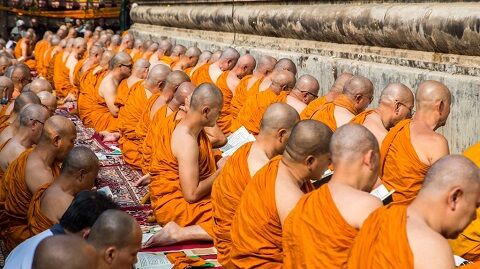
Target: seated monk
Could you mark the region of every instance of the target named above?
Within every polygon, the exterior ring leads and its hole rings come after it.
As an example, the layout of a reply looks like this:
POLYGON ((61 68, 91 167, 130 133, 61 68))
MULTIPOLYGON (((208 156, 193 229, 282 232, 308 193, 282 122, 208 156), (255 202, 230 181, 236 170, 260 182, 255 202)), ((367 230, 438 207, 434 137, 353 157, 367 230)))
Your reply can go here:
POLYGON ((36 94, 38 94, 41 92, 45 91, 51 93, 53 93, 53 89, 51 84, 45 79, 41 78, 35 78, 30 84, 30 91, 31 91, 36 94))
POLYGON ((399 122, 407 118, 411 118, 411 116, 414 104, 414 97, 412 92, 406 85, 399 83, 392 83, 387 85, 381 93, 378 107, 374 109, 369 109, 355 116, 350 122, 353 123, 361 124, 374 134, 380 146, 388 131, 399 122))
POLYGON ((299 119, 299 115, 291 106, 281 103, 276 103, 269 106, 263 116, 259 133, 256 137, 256 141, 248 143, 239 148, 228 160, 213 185, 211 194, 213 214, 213 236, 215 247, 218 251, 217 258, 220 263, 226 267, 230 259, 230 251, 231 243, 230 230, 232 221, 244 190, 251 178, 266 164, 274 157, 283 153, 289 136, 294 125, 299 119))
POLYGON ((207 64, 210 59, 213 53, 207 50, 204 50, 200 55, 196 64, 192 67, 185 69, 184 72, 191 78, 194 72, 201 67, 206 64, 207 64))
MULTIPOLYGON (((214 127, 223 103, 221 92, 212 84, 205 83, 196 88, 192 95, 189 109, 184 118, 178 121, 174 118, 165 125, 162 133, 158 140, 158 145, 151 161, 150 171, 152 178, 149 187, 153 211, 158 223, 165 226, 158 234, 157 241, 164 245, 187 240, 211 240, 212 228, 211 212, 212 208, 209 196, 213 182, 220 170, 217 170, 211 144, 203 129, 205 127, 214 127)), ((219 169, 223 166, 223 161, 219 161, 219 169)))
POLYGON ((11 138, 4 143, 0 150, 0 174, 3 175, 7 168, 20 154, 34 145, 37 144, 43 129, 43 125, 50 115, 46 108, 38 104, 27 104, 21 111, 18 118, 19 120, 19 125, 15 132, 13 133, 11 138))
MULTIPOLYGON (((445 156, 433 164, 426 175, 422 188, 411 203, 392 203, 373 212, 364 222, 351 250, 346 268, 352 269, 369 268, 406 268, 425 269, 429 268, 452 269, 456 268, 452 251, 445 238, 455 238, 470 222, 476 218, 476 209, 480 203, 480 176, 478 167, 465 157, 455 155, 445 156)), ((478 263, 459 268, 478 268, 478 263)))
POLYGON ((51 93, 47 91, 43 91, 37 94, 38 98, 39 97, 42 107, 43 106, 48 110, 50 115, 54 115, 57 108, 57 100, 56 96, 51 93))
POLYGON ((150 64, 146 59, 141 59, 133 63, 131 75, 127 79, 123 79, 120 83, 117 90, 117 94, 115 104, 121 110, 122 107, 125 106, 131 91, 136 83, 142 81, 147 77, 149 70, 150 64))
POLYGON ((43 36, 42 40, 38 41, 35 45, 34 49, 35 61, 36 64, 35 69, 37 72, 37 74, 40 74, 43 67, 43 56, 45 52, 50 46, 50 41, 53 35, 54 34, 50 31, 46 31, 43 35, 43 36))
POLYGON ((363 126, 356 124, 346 124, 338 129, 333 135, 330 144, 331 157, 335 170, 332 178, 318 189, 302 197, 286 219, 283 226, 283 235, 284 268, 343 268, 347 262, 349 251, 353 244, 355 238, 365 219, 375 210, 383 205, 379 199, 369 193, 377 180, 379 167, 379 147, 374 135, 363 126))
POLYGON ((66 69, 62 71, 68 71, 67 75, 62 73, 65 83, 61 89, 61 90, 66 96, 63 101, 76 101, 78 97, 79 91, 75 83, 75 74, 81 67, 86 59, 87 45, 86 40, 82 38, 76 38, 74 41, 74 48, 67 58, 65 64, 66 69))
POLYGON ((18 41, 16 47, 15 45, 14 55, 18 62, 26 64, 31 70, 35 70, 36 65, 34 53, 34 45, 35 39, 34 34, 33 34, 29 31, 25 32, 25 36, 18 41))
POLYGON ((157 65, 151 69, 145 81, 135 84, 124 107, 120 110, 118 119, 120 135, 119 144, 122 151, 123 158, 125 162, 135 169, 141 169, 141 156, 138 150, 141 145, 142 138, 136 136, 136 128, 144 113, 147 113, 146 107, 152 97, 160 94, 160 87, 162 87, 169 70, 166 66, 157 65))
POLYGON ((130 53, 131 58, 132 56, 132 60, 134 63, 138 60, 142 58, 144 51, 144 43, 142 40, 138 39, 136 39, 134 43, 132 51, 130 53))
POLYGON ((180 44, 176 44, 173 48, 170 57, 164 57, 160 58, 160 62, 165 64, 169 66, 171 68, 179 61, 181 56, 185 55, 187 48, 184 46, 180 44))
POLYGON ((10 77, 12 80, 14 84, 14 91, 12 95, 13 100, 14 99, 18 97, 22 91, 22 90, 31 80, 31 76, 30 69, 25 64, 21 63, 18 63, 12 66, 12 72, 10 77))
POLYGON ((6 69, 11 66, 12 66, 12 59, 8 57, 10 56, 5 55, 1 55, 0 58, 0 76, 4 76, 5 74, 6 69))
POLYGON ((187 69, 193 68, 196 65, 199 60, 200 55, 201 56, 202 52, 199 48, 195 47, 189 47, 184 54, 179 57, 178 61, 175 62, 171 67, 172 71, 178 70, 183 71, 188 75, 190 75, 186 72, 186 68, 187 69))
POLYGON ((323 96, 316 99, 309 103, 302 113, 300 115, 301 119, 310 119, 315 112, 322 106, 327 103, 332 102, 336 99, 335 98, 342 94, 345 83, 354 76, 350 73, 345 73, 347 72, 340 74, 333 84, 329 91, 323 96))
POLYGON ((82 191, 92 190, 99 170, 99 164, 98 159, 92 150, 86 147, 75 147, 68 153, 63 162, 60 175, 52 181, 40 187, 33 197, 28 213, 28 228, 32 236, 40 233, 48 229, 59 222, 76 195, 82 191))
POLYGON ((5 113, 2 118, 2 122, 0 125, 0 134, 3 134, 4 131, 7 131, 2 137, 7 137, 5 140, 0 138, 0 143, 4 143, 8 139, 10 138, 9 134, 13 134, 14 130, 19 126, 19 121, 17 121, 18 116, 20 112, 25 105, 33 103, 36 104, 40 104, 40 100, 38 96, 32 92, 27 92, 19 95, 19 97, 5 109, 5 113), (8 131, 7 130, 10 125, 13 125, 13 128, 8 131))
POLYGON ((4 210, 0 210, 1 219, 6 221, 6 225, 2 225, 3 233, 7 249, 11 250, 17 245, 31 236, 27 226, 27 214, 29 205, 34 193, 43 185, 51 181, 59 175, 59 165, 68 152, 72 149, 76 136, 76 132, 75 125, 67 118, 60 116, 52 116, 45 122, 41 137, 35 148, 24 151, 17 159, 11 163, 5 172, 4 177, 4 181, 0 192, 4 198, 0 203, 4 205, 4 210))
POLYGON ((239 58, 236 64, 233 69, 222 72, 216 81, 216 86, 222 91, 224 102, 220 116, 217 122, 217 124, 224 134, 230 133, 231 120, 230 111, 230 105, 232 98, 235 94, 235 90, 239 83, 242 78, 248 75, 251 75, 256 64, 255 58, 249 54, 245 54, 239 58))
MULTIPOLYGON (((262 81, 258 83, 258 86, 255 86, 255 90, 257 87, 259 92, 267 90, 270 86, 272 82, 272 78, 275 77, 277 72, 284 71, 288 71, 292 73, 296 76, 297 72, 297 69, 295 63, 291 60, 287 58, 283 58, 279 60, 278 60, 272 72, 263 79, 262 81)), ((250 96, 254 94, 256 94, 256 92, 252 92, 247 96, 250 96)))
POLYGON ((172 47, 173 47, 172 43, 168 40, 163 40, 158 43, 158 49, 152 55, 149 60, 151 64, 152 68, 155 65, 160 64, 160 59, 167 61, 167 60, 172 61, 169 57, 172 51, 172 47))
POLYGON ((107 50, 111 51, 115 53, 118 53, 119 51, 119 47, 121 42, 121 38, 120 35, 112 35, 110 39, 109 45, 107 46, 107 50))
POLYGON ((8 120, 10 117, 11 112, 12 114, 15 99, 12 98, 12 97, 14 90, 14 85, 12 80, 8 77, 4 76, 0 76, 0 86, 1 92, 0 90, 1 95, 0 96, 1 97, 0 102, 0 132, 8 126, 8 120))
MULTIPOLYGON (((69 76, 69 70, 66 64, 68 57, 74 52, 77 38, 68 38, 65 49, 59 52, 54 58, 54 67, 53 82, 57 98, 62 100, 68 95, 67 91, 69 91, 71 86, 69 76)), ((83 38, 78 38, 78 42, 82 42, 81 47, 86 46, 86 44, 83 38)), ((80 45, 80 43, 77 44, 80 45)))
POLYGON ((266 76, 272 72, 274 68, 276 63, 276 59, 270 56, 261 56, 252 75, 247 75, 242 78, 235 89, 233 97, 231 101, 230 110, 231 118, 232 120, 237 117, 240 110, 246 102, 249 95, 248 93, 254 92, 257 93, 259 92, 258 87, 266 76))
POLYGON ((212 64, 219 60, 219 59, 221 56, 223 52, 222 50, 218 50, 212 53, 210 58, 207 62, 207 64, 212 64))
POLYGON ((239 59, 240 55, 236 49, 228 47, 222 53, 219 59, 215 62, 211 64, 206 64, 196 70, 191 76, 192 83, 197 86, 203 83, 215 83, 222 73, 222 72, 230 70, 235 66, 238 59, 239 59))
POLYGON ((142 58, 150 61, 150 65, 151 64, 153 63, 149 60, 152 58, 153 54, 155 54, 158 49, 159 44, 156 42, 148 43, 147 41, 146 45, 150 44, 151 45, 147 46, 146 52, 143 54, 142 58))
POLYGON ((130 55, 132 50, 134 46, 135 40, 134 36, 130 33, 127 33, 121 37, 121 42, 119 47, 118 48, 117 52, 125 52, 130 55))
POLYGON ((313 113, 311 118, 320 121, 328 126, 333 131, 352 120, 354 116, 364 111, 373 100, 373 84, 369 79, 361 76, 354 76, 347 81, 343 90, 342 95, 338 96, 333 102, 327 103, 319 108, 318 110, 313 113))
POLYGON ((318 97, 318 94, 320 87, 318 80, 314 77, 310 75, 307 74, 300 76, 295 85, 287 97, 287 103, 297 110, 299 114, 305 109, 308 104, 318 97))
POLYGON ((61 43, 66 44, 64 40, 63 43, 61 39, 58 35, 53 35, 50 41, 50 45, 48 49, 44 52, 43 57, 42 64, 42 68, 38 74, 42 77, 46 79, 51 83, 53 83, 53 77, 53 73, 51 73, 53 69, 53 65, 52 58, 56 53, 62 49, 61 43))
POLYGON ((393 197, 393 201, 402 201, 415 197, 420 189, 428 169, 435 162, 442 157, 449 154, 448 142, 443 135, 437 133, 434 131, 445 124, 450 112, 451 98, 451 94, 448 88, 440 82, 428 80, 420 84, 416 94, 416 112, 412 119, 407 119, 400 122, 394 127, 389 132, 384 139, 381 148, 381 161, 380 178, 389 191, 394 190, 393 197))
POLYGON ((231 226, 231 243, 230 264, 236 268, 281 268, 283 260, 282 241, 282 227, 287 216, 295 206, 297 202, 304 194, 315 189, 310 180, 319 179, 326 170, 330 162, 329 145, 332 133, 325 125, 315 121, 309 120, 298 122, 294 127, 288 140, 283 155, 272 159, 254 175, 245 188, 231 226), (278 200, 274 197, 283 197, 278 200))
POLYGON ((89 119, 93 124, 94 129, 98 132, 104 131, 113 132, 118 132, 118 114, 119 110, 117 106, 115 106, 115 101, 117 88, 121 80, 128 78, 130 76, 132 67, 133 66, 131 58, 127 53, 120 52, 111 59, 109 63, 109 71, 101 81, 95 87, 93 93, 95 102, 92 106, 92 110, 88 116, 89 119))

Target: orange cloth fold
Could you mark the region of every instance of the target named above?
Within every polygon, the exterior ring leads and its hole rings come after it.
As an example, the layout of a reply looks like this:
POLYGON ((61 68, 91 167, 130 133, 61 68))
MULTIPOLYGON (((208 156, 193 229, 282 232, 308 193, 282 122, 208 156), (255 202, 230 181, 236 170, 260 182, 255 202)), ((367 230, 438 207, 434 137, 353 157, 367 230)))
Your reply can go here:
POLYGON ((368 109, 364 111, 355 116, 350 122, 350 123, 354 123, 362 125, 365 121, 368 116, 373 113, 375 113, 375 110, 371 109, 368 109))
POLYGON ((151 117, 150 113, 151 115, 152 108, 153 106, 159 97, 160 97, 161 93, 155 93, 148 99, 145 110, 143 112, 138 123, 137 124, 135 131, 137 138, 142 141, 144 140, 147 134, 147 133, 151 127, 152 120, 154 119, 156 114, 158 111, 151 117))
POLYGON ((38 74, 43 75, 43 65, 44 55, 45 51, 49 48, 50 45, 48 41, 46 40, 41 40, 36 43, 34 50, 36 65, 36 70, 38 74))
POLYGON ((98 81, 94 88, 90 93, 93 98, 93 102, 91 105, 91 111, 87 118, 92 124, 94 129, 98 132, 105 131, 114 132, 118 132, 118 118, 113 116, 108 108, 104 98, 100 96, 99 89, 101 82, 105 77, 103 79, 98 81))
POLYGON ((10 114, 6 114, 8 109, 10 106, 14 101, 13 99, 10 99, 6 104, 1 107, 0 112, 0 132, 1 132, 10 125, 9 121, 8 121, 10 117, 10 114))
POLYGON ((209 68, 211 64, 204 64, 196 70, 193 73, 190 77, 191 78, 191 82, 196 86, 198 86, 203 83, 207 82, 208 83, 214 83, 211 78, 209 72, 209 68))
POLYGON ((89 117, 93 110, 93 105, 95 101, 95 93, 96 85, 100 83, 106 75, 108 70, 101 70, 95 73, 96 66, 94 66, 83 74, 82 75, 79 80, 80 90, 78 100, 78 106, 79 116, 82 121, 86 127, 93 128, 93 122, 90 117, 89 117))
POLYGON ((357 115, 358 113, 355 108, 353 103, 343 94, 339 96, 332 102, 327 103, 323 105, 317 110, 312 114, 311 118, 319 121, 326 124, 334 133, 338 127, 336 121, 334 114, 336 106, 342 107, 346 109, 354 115, 357 115))
POLYGON ((267 90, 258 93, 250 97, 240 111, 237 118, 232 121, 231 128, 232 133, 239 129, 242 125, 250 132, 255 135, 258 135, 260 127, 262 117, 269 105, 279 102, 286 103, 289 92, 283 90, 278 96, 271 90, 267 89, 267 90))
MULTIPOLYGON (((182 190, 180 184, 178 161, 174 155, 171 148, 172 134, 179 121, 175 119, 177 113, 173 113, 169 117, 158 139, 158 143, 154 153, 151 159, 150 173, 152 176, 149 186, 151 197, 151 203, 156 219, 159 224, 164 225, 170 221, 174 221, 181 226, 200 225, 210 236, 212 233, 212 220, 211 215, 212 205, 209 197, 205 197, 200 201, 193 203, 187 202, 183 196, 182 190)), ((199 135, 198 139, 199 147, 198 165, 199 173, 199 180, 201 181, 206 179, 216 171, 216 165, 211 144, 203 129, 199 135)))
POLYGON ((160 61, 169 66, 170 68, 174 63, 174 62, 172 58, 168 56, 164 56, 166 55, 159 57, 159 61, 160 61))
MULTIPOLYGON (((21 38, 17 43, 14 50, 14 55, 16 59, 20 59, 18 58, 22 57, 22 46, 25 42, 25 38, 21 38)), ((31 70, 35 70, 36 68, 36 61, 33 59, 27 59, 29 60, 24 60, 23 63, 27 65, 30 69, 31 70)), ((30 45, 29 47, 28 45, 27 52, 28 56, 31 56, 33 52, 34 47, 30 45)))
POLYGON ((310 102, 300 115, 300 117, 302 120, 306 119, 310 119, 317 110, 322 106, 327 103, 327 100, 325 96, 322 96, 310 102))
POLYGON ((296 206, 290 213, 284 222, 283 233, 284 268, 323 268, 327 269, 342 268, 347 262, 348 255, 358 231, 347 223, 337 208, 330 192, 328 184, 324 184, 318 189, 300 199, 296 206), (318 237, 320 240, 311 240, 318 237))
MULTIPOLYGON (((117 88, 117 95, 115 101, 115 105, 120 109, 125 105, 132 90, 138 82, 133 85, 131 86, 133 87, 128 87, 127 79, 123 79, 119 84, 117 88)), ((143 80, 139 81, 139 82, 143 82, 143 80)))
MULTIPOLYGON (((275 196, 275 184, 281 157, 279 156, 274 158, 254 175, 245 189, 240 201, 239 205, 232 223, 231 234, 232 243, 231 248, 231 258, 230 263, 234 266, 240 268, 281 268, 283 261, 282 238, 282 229, 280 220, 277 210, 275 196)), ((302 189, 305 193, 315 189, 308 181, 302 189)))
POLYGON ((41 203, 42 197, 45 191, 52 183, 52 181, 40 187, 33 197, 27 214, 28 224, 28 229, 32 237, 33 236, 42 232, 52 227, 55 223, 46 216, 43 213, 41 209, 41 203))
POLYGON ((141 159, 142 165, 141 166, 143 174, 147 174, 148 172, 152 155, 156 147, 157 140, 160 136, 162 130, 166 124, 164 121, 167 117, 168 106, 164 105, 156 112, 154 117, 151 123, 145 136, 141 141, 141 145, 140 149, 141 159))
POLYGON ((78 90, 76 86, 71 84, 70 77, 70 69, 66 66, 66 62, 67 61, 63 62, 62 57, 63 52, 55 59, 54 68, 55 72, 53 78, 55 86, 56 94, 57 98, 64 98, 70 93, 76 95, 78 94, 78 90))
MULTIPOLYGON (((236 89, 235 88, 235 93, 231 100, 230 109, 231 118, 232 120, 236 118, 237 117, 240 110, 243 106, 247 100, 247 95, 249 91, 248 87, 248 83, 249 81, 252 77, 252 75, 247 75, 241 79, 236 89)), ((263 82, 263 78, 256 80, 257 83, 261 79, 263 82)), ((255 86, 255 84, 259 85, 260 84, 254 83, 255 86)), ((256 92, 257 93, 258 91, 258 87, 256 92)))
POLYGON ((214 244, 218 252, 217 259, 222 265, 226 265, 230 259, 230 250, 231 240, 230 233, 232 221, 244 190, 251 178, 247 161, 253 142, 249 142, 241 147, 231 156, 214 182, 211 195, 213 212, 213 236, 214 244))
POLYGON ((385 207, 380 208, 373 212, 364 222, 361 229, 356 238, 349 255, 347 267, 349 269, 382 268, 414 268, 413 259, 413 255, 408 241, 406 229, 407 215, 407 204, 393 203, 385 207))
POLYGON ((410 131, 410 127, 411 119, 407 119, 400 122, 388 132, 382 144, 380 151, 381 156, 380 163, 380 177, 388 190, 395 190, 392 196, 394 201, 406 200, 415 197, 420 190, 425 176, 428 170, 429 166, 421 162, 411 142, 410 131))
POLYGON ((57 47, 53 46, 55 47, 50 47, 45 53, 44 66, 44 70, 45 74, 44 76, 51 84, 54 90, 55 90, 55 86, 53 81, 54 69, 55 57, 60 53, 56 52, 57 53, 53 54, 53 50, 57 47))
POLYGON ((220 89, 223 95, 223 106, 218 119, 217 124, 224 134, 230 133, 231 118, 230 117, 230 106, 233 95, 232 91, 229 88, 227 81, 228 76, 230 71, 224 71, 219 77, 216 82, 216 86, 220 89))

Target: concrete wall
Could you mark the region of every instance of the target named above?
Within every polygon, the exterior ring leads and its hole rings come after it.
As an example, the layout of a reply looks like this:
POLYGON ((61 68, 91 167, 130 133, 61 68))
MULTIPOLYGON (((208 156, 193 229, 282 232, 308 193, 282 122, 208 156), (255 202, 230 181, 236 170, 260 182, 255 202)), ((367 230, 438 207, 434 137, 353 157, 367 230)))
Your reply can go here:
POLYGON ((214 50, 228 46, 233 46, 243 52, 248 51, 255 56, 267 54, 278 58, 287 57, 295 61, 299 69, 299 74, 309 73, 315 76, 320 81, 322 94, 329 89, 337 74, 346 71, 365 76, 371 79, 375 86, 375 99, 372 105, 377 104, 380 91, 390 82, 401 82, 409 86, 415 91, 419 84, 426 79, 433 79, 441 81, 449 87, 453 95, 452 111, 446 126, 439 129, 448 139, 452 153, 460 153, 468 146, 480 140, 480 78, 476 78, 479 73, 479 57, 466 56, 409 50, 334 43, 233 33, 169 27, 149 24, 135 23, 131 28, 133 33, 139 38, 157 40, 168 38, 175 42, 188 46, 197 46, 202 49, 214 50))

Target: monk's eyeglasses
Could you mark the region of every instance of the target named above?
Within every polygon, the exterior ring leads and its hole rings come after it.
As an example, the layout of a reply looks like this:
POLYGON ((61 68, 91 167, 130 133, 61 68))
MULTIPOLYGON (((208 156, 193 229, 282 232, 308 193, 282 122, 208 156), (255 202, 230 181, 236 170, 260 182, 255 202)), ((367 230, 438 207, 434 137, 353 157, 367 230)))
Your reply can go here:
POLYGON ((410 107, 403 103, 397 100, 394 101, 396 102, 400 105, 405 106, 409 111, 409 115, 413 115, 415 112, 413 107, 410 107))
POLYGON ((30 121, 37 122, 43 125, 45 124, 45 123, 39 120, 30 118, 30 121))
POLYGON ((300 88, 294 87, 294 89, 300 92, 300 93, 309 95, 313 97, 314 98, 318 98, 318 95, 316 95, 308 91, 302 90, 298 89, 300 88))
POLYGON ((120 66, 122 66, 126 67, 130 69, 132 69, 133 65, 133 64, 128 65, 124 64, 120 64, 120 66))

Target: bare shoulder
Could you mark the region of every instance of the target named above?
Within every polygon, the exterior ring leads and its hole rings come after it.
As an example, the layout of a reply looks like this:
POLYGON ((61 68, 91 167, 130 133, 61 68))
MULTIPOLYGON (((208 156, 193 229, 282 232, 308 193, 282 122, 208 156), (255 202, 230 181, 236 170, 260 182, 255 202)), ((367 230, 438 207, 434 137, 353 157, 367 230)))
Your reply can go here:
POLYGON ((187 127, 179 123, 172 134, 171 142, 171 146, 173 154, 178 157, 180 153, 181 155, 190 153, 195 154, 198 152, 198 146, 196 138, 189 134, 187 127))
POLYGON ((59 220, 68 207, 71 203, 74 197, 65 193, 57 188, 48 188, 44 193, 41 202, 41 209, 50 219, 55 220, 59 220))
POLYGON ((48 182, 54 181, 53 175, 51 170, 44 167, 43 163, 36 156, 31 154, 27 161, 26 165, 25 176, 25 180, 29 189, 32 193, 42 185, 48 182))

